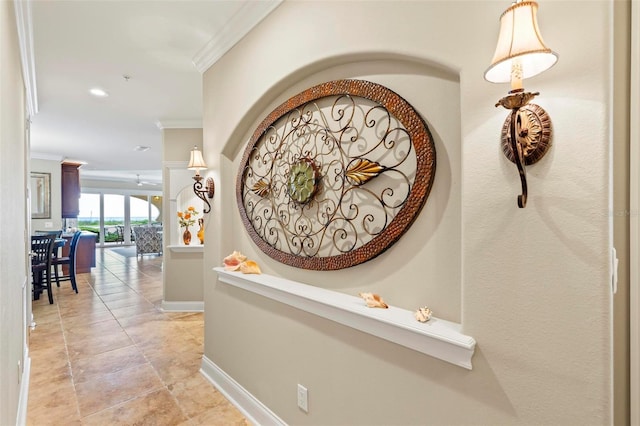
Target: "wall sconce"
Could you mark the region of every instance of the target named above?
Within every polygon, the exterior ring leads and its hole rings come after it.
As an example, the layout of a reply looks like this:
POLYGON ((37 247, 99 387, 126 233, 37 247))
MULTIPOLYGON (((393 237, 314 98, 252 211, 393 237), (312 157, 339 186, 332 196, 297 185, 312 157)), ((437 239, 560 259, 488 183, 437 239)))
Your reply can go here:
POLYGON ((193 187, 195 195, 201 199, 206 203, 207 207, 203 209, 203 213, 210 213, 211 206, 207 198, 212 199, 214 195, 215 188, 213 178, 207 178, 205 182, 204 189, 202 182, 203 178, 199 173, 201 169, 206 169, 207 167, 201 153, 195 145, 191 152, 190 159, 188 166, 188 170, 195 170, 196 174, 192 177, 195 181, 193 187))
POLYGON ((545 45, 539 31, 536 14, 538 5, 535 1, 517 0, 500 16, 501 26, 497 45, 491 65, 483 75, 488 82, 501 83, 511 82, 511 90, 507 96, 500 99, 495 106, 501 106, 512 111, 503 125, 501 140, 503 152, 509 160, 516 164, 521 180, 522 194, 517 197, 518 207, 525 208, 527 200, 527 186, 525 165, 533 164, 543 157, 551 145, 551 121, 546 111, 537 105, 528 103, 540 92, 524 92, 521 80, 537 75, 548 69, 557 62, 558 56, 545 45))

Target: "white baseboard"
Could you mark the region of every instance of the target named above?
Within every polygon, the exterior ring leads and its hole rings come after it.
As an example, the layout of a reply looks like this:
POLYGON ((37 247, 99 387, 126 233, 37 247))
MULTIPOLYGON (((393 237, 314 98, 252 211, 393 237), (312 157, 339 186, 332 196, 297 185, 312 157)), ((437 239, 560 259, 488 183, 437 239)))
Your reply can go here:
POLYGON ((181 301, 175 302, 162 300, 161 309, 166 312, 204 312, 204 301, 181 301))
POLYGON ((231 377, 205 356, 203 356, 200 373, 209 381, 253 424, 263 426, 282 426, 287 424, 231 377))
POLYGON ((27 424, 27 411, 28 403, 29 387, 30 371, 31 361, 27 351, 26 355, 24 358, 24 366, 22 374, 18 406, 16 421, 16 426, 23 426, 27 424))

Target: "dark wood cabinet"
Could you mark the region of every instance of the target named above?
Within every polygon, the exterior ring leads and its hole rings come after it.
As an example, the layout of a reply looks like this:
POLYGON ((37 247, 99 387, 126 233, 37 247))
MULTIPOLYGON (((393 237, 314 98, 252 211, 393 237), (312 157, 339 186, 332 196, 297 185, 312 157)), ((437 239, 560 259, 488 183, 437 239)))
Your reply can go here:
POLYGON ((62 163, 61 168, 61 202, 62 218, 77 218, 79 211, 79 199, 81 194, 79 174, 79 170, 80 164, 74 163, 62 163))
MULTIPOLYGON (((83 232, 77 242, 76 255, 76 273, 87 273, 91 272, 91 268, 96 266, 96 234, 89 232, 83 232)), ((73 234, 63 234, 63 238, 67 241, 62 250, 62 256, 69 256, 70 245, 73 234)), ((63 264, 63 272, 68 275, 68 266, 63 264)))

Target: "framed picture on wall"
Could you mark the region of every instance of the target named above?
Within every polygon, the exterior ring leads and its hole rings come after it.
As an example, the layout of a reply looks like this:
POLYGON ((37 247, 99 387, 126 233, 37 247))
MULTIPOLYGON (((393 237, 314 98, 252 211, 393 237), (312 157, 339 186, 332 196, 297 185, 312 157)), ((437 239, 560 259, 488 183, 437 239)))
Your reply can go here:
POLYGON ((31 203, 31 219, 47 219, 51 218, 51 192, 50 181, 51 175, 50 173, 36 172, 32 172, 30 181, 31 203))

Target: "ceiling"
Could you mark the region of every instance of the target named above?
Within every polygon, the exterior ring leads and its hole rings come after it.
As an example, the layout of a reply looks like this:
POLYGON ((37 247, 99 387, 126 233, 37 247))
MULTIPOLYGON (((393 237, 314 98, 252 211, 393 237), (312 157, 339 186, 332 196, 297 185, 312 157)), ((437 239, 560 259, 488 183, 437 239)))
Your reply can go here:
POLYGON ((32 158, 59 160, 65 159, 86 162, 81 169, 82 178, 135 182, 138 177, 144 182, 157 183, 161 182, 162 141, 161 128, 196 128, 202 126, 202 72, 217 60, 279 4, 280 0, 271 1, 169 0, 118 1, 108 0, 62 1, 30 1, 31 12, 32 60, 36 78, 26 84, 31 86, 33 109, 38 111, 32 116, 31 135, 32 158), (100 99, 88 93, 91 88, 101 88, 109 94, 100 99), (150 147, 145 152, 135 147, 150 147))

